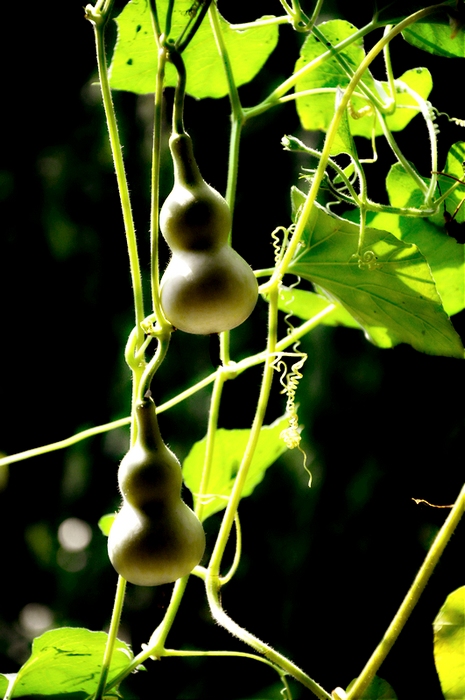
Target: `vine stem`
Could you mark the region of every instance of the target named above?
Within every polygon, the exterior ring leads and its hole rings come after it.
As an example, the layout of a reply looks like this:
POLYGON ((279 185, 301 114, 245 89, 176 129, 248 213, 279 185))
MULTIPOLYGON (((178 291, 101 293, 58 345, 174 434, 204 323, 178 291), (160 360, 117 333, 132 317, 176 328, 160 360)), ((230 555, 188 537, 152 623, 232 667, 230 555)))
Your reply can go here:
POLYGON ((212 615, 217 622, 232 634, 240 639, 298 680, 322 700, 330 700, 330 696, 304 672, 289 660, 233 621, 223 610, 219 601, 219 591, 221 587, 220 568, 225 548, 233 525, 248 472, 258 441, 265 416, 272 384, 277 344, 278 286, 270 293, 269 304, 268 338, 265 364, 257 406, 248 441, 225 512, 206 574, 205 581, 206 591, 212 615))
POLYGON ((412 24, 435 11, 440 5, 435 5, 421 10, 406 18, 384 35, 380 41, 372 48, 359 65, 341 98, 327 132, 320 160, 301 214, 297 222, 294 234, 286 252, 280 264, 276 269, 268 283, 262 287, 262 291, 268 292, 275 286, 279 284, 294 256, 310 216, 331 153, 331 149, 344 113, 347 108, 350 99, 363 74, 378 55, 390 41, 407 27, 412 24))
POLYGON ((346 700, 356 700, 362 697, 364 691, 369 685, 373 678, 394 644, 418 601, 442 554, 461 518, 465 510, 465 485, 464 485, 450 513, 436 537, 414 581, 382 639, 348 694, 346 700))
POLYGON ((95 10, 89 4, 86 8, 86 18, 93 23, 95 39, 98 71, 103 103, 109 134, 110 143, 115 169, 127 242, 134 299, 135 319, 135 325, 137 329, 137 345, 141 346, 144 340, 144 333, 140 325, 144 318, 143 297, 141 275, 136 238, 128 185, 123 161, 121 145, 108 77, 104 38, 106 24, 108 17, 95 10))
MULTIPOLYGON (((4 457, 0 459, 0 467, 35 457, 54 451, 67 448, 81 441, 109 431, 127 426, 131 423, 131 415, 121 419, 87 429, 60 441, 4 457)), ((335 304, 329 304, 326 308, 297 328, 290 334, 278 342, 276 349, 278 353, 291 345, 296 340, 302 337, 322 322, 322 320, 336 309, 335 304)), ((210 385, 216 378, 218 372, 214 372, 202 380, 157 407, 157 414, 168 410, 210 385)), ((230 363, 229 369, 232 378, 246 370, 265 361, 266 357, 266 350, 246 358, 236 363, 230 363)))
POLYGON ((120 622, 124 600, 126 585, 126 580, 119 575, 115 598, 113 612, 102 664, 102 668, 96 692, 94 696, 95 700, 102 700, 106 685, 115 643, 120 622))

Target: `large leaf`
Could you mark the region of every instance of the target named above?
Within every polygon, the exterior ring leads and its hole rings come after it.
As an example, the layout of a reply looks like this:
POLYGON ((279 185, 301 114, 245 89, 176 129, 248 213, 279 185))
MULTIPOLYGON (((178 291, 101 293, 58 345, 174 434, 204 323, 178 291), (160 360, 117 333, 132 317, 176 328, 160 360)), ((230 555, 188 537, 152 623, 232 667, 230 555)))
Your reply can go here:
MULTIPOLYGON (((204 510, 202 516, 203 520, 226 507, 250 434, 250 429, 238 429, 232 430, 220 429, 216 431, 213 459, 204 510)), ((287 449, 283 441, 280 437, 282 431, 288 427, 288 421, 285 416, 277 420, 271 425, 262 427, 257 446, 251 463, 243 492, 242 497, 250 495, 254 489, 263 479, 266 469, 272 465, 287 449)), ((186 484, 193 494, 195 499, 199 491, 202 474, 206 445, 206 438, 194 444, 183 465, 183 476, 186 484)))
MULTIPOLYGON (((446 234, 442 210, 432 219, 405 217, 389 214, 379 214, 369 219, 371 226, 389 231, 406 242, 415 244, 427 259, 437 286, 444 308, 449 315, 457 313, 465 307, 465 246, 446 234)), ((398 207, 420 207, 423 202, 423 194, 418 186, 400 164, 395 164, 389 172, 386 183, 391 205, 398 207)), ((461 155, 461 144, 456 144, 449 154, 446 166, 448 172, 454 173, 457 169, 454 164, 461 155)), ((451 213, 460 197, 458 189, 445 201, 451 213)), ((449 184, 443 184, 443 190, 453 182, 449 180, 449 184)), ((464 217, 461 209, 458 218, 464 217)))
POLYGON ((449 595, 434 621, 434 658, 441 685, 442 691, 446 700, 457 700, 465 697, 465 586, 458 589, 449 595))
POLYGON ((462 3, 455 3, 452 7, 441 9, 426 18, 426 22, 419 22, 407 28, 403 33, 404 38, 411 44, 418 48, 433 54, 445 57, 465 57, 465 33, 463 27, 465 16, 462 3))
MULTIPOLYGON (((325 291, 330 299, 336 299, 364 329, 370 340, 381 347, 389 347, 404 342, 418 350, 430 354, 463 357, 463 346, 444 310, 428 265, 424 257, 415 245, 407 244, 386 231, 367 228, 359 261, 355 255, 358 245, 359 227, 330 213, 315 204, 300 247, 288 270, 312 282, 325 291)), ((293 189, 293 207, 296 212, 305 199, 303 193, 293 189)))
MULTIPOLYGON (((78 700, 84 700, 95 693, 98 683, 107 636, 105 632, 93 632, 86 629, 65 627, 46 632, 34 640, 30 657, 16 675, 12 697, 17 698, 35 696, 42 696, 60 698, 66 696, 78 700)), ((110 667, 109 680, 125 668, 133 657, 130 647, 124 642, 117 640, 110 667)))
MULTIPOLYGON (((145 0, 131 0, 117 18, 118 37, 110 70, 110 84, 113 89, 124 90, 142 94, 154 92, 157 67, 157 51, 151 21, 149 3, 145 0)), ((187 93, 199 99, 207 97, 220 98, 229 92, 224 70, 207 16, 183 55, 187 73, 187 93)), ((237 87, 248 82, 259 72, 277 44, 278 38, 278 26, 268 25, 240 31, 233 30, 224 19, 220 18, 221 26, 237 87)), ((180 35, 188 20, 188 12, 192 5, 192 0, 176 0, 173 16, 171 37, 180 35)), ((166 86, 176 86, 177 77, 174 69, 169 63, 166 69, 166 86)), ((163 27, 168 0, 162 0, 157 3, 158 13, 163 27)))

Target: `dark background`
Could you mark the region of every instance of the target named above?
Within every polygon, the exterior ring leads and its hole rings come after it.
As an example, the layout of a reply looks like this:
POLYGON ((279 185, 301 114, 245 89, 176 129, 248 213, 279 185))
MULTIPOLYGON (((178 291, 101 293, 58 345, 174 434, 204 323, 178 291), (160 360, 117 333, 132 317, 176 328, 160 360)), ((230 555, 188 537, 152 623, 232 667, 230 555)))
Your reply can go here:
MULTIPOLYGON (((328 690, 346 685, 358 674, 394 615, 447 511, 414 504, 413 497, 444 505, 454 502, 463 480, 463 362, 422 355, 405 346, 383 351, 369 344, 358 331, 320 327, 301 343, 309 356, 298 392, 304 444, 314 478, 310 491, 297 451, 280 460, 240 510, 245 544, 241 568, 222 596, 225 608, 240 623, 288 655, 328 690)), ((3 46, 2 144, 0 154, 2 346, 0 384, 2 411, 0 450, 10 454, 67 437, 84 428, 129 414, 131 378, 121 355, 133 322, 131 287, 118 197, 96 78, 92 28, 76 3, 29 4, 20 24, 12 6, 2 11, 12 37, 3 46)), ((2 563, 0 621, 0 672, 14 673, 29 655, 30 637, 20 614, 29 603, 40 604, 52 613, 53 624, 105 629, 109 622, 116 580, 96 521, 119 505, 115 470, 127 446, 127 431, 121 430, 81 443, 69 449, 12 465, 1 475, 0 520, 2 563), (64 556, 57 539, 58 525, 69 516, 87 521, 94 531, 83 568, 64 556)), ((256 268, 272 264, 271 230, 290 223, 289 186, 297 183, 301 162, 281 149, 280 138, 287 133, 310 139, 300 129, 293 104, 270 111, 244 128, 235 229, 236 246, 256 268)), ((442 698, 432 656, 432 622, 447 595, 463 583, 463 522, 447 549, 421 601, 379 674, 393 685, 400 699, 442 698)), ((242 660, 198 659, 187 661, 168 659, 129 679, 125 697, 244 699, 280 697, 274 674, 263 665, 242 660)), ((151 97, 115 94, 146 284, 149 272, 148 228, 151 97)), ((197 101, 186 99, 186 125, 194 139, 198 161, 206 180, 224 190, 229 119, 227 99, 197 101)), ((463 118, 462 60, 445 60, 421 53, 397 38, 392 49, 395 74, 417 66, 429 66, 435 82, 431 100, 441 111, 463 118)), ((210 621, 200 582, 193 579, 167 645, 173 647, 247 650, 210 621)), ((154 389, 159 404, 211 371, 207 339, 177 333, 154 389)), ((121 633, 138 651, 158 622, 169 599, 170 586, 150 589, 129 586, 121 633)), ((181 459, 206 430, 208 391, 162 416, 162 433, 181 459)), ((254 104, 292 71, 302 37, 282 27, 280 45, 256 80, 240 90, 244 106, 254 104)), ((220 419, 221 427, 249 427, 260 381, 259 368, 228 385, 220 419)), ((264 347, 266 308, 261 301, 252 319, 232 335, 235 357, 264 347)), ((426 132, 418 117, 398 140, 424 176, 428 176, 429 158, 426 132)), ((266 13, 280 13, 279 2, 270 0, 238 9, 237 3, 219 2, 219 8, 230 21, 244 21, 266 13)), ((369 166, 369 196, 385 202, 384 177, 391 162, 387 149, 379 142, 380 165, 369 166)), ((441 164, 451 143, 463 139, 462 130, 441 120, 441 164)), ((269 422, 284 412, 284 400, 277 385, 270 405, 269 422)), ((369 20, 369 11, 346 14, 357 27, 369 20)), ((208 542, 211 548, 219 519, 207 521, 208 542)), ((346 16, 333 1, 324 7, 329 16, 346 16)), ((464 338, 463 312, 452 320, 464 338)), ((296 699, 311 694, 292 683, 296 699)), ((167 167, 163 195, 172 187, 167 167)), ((384 77, 379 63, 375 77, 384 77)))

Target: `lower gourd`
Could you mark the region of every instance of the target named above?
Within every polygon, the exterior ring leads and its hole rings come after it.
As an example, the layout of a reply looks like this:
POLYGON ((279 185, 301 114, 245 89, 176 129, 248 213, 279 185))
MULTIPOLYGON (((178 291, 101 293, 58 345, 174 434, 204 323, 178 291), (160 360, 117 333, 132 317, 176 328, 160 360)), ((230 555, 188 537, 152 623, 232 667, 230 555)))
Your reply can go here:
POLYGON ((152 512, 146 512, 136 509, 128 503, 124 503, 112 526, 108 540, 108 548, 110 559, 116 571, 129 582, 137 585, 152 586, 170 583, 190 573, 201 560, 205 546, 205 538, 202 526, 192 510, 179 497, 176 502, 162 504, 152 512))
POLYGON ((195 514, 181 499, 182 476, 179 461, 163 442, 159 431, 155 405, 151 398, 146 398, 136 406, 135 414, 137 429, 137 437, 135 443, 123 459, 119 468, 118 479, 123 499, 123 504, 114 521, 109 534, 108 543, 109 557, 117 573, 133 584, 148 586, 159 585, 172 582, 190 573, 202 558, 205 547, 205 536, 201 523, 195 514))

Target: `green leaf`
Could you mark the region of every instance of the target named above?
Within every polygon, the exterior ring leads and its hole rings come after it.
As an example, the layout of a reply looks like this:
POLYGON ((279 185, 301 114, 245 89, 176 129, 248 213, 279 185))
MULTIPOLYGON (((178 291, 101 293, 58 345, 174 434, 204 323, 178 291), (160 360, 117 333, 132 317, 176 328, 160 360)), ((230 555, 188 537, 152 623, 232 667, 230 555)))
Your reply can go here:
MULTIPOLYGON (((427 262, 416 246, 404 243, 388 232, 367 227, 359 261, 356 256, 360 228, 350 222, 330 214, 316 203, 303 236, 302 244, 288 270, 318 285, 331 300, 336 299, 364 329, 369 339, 380 347, 390 347, 403 342, 408 343, 417 350, 436 355, 463 357, 463 346, 444 310, 427 262)), ((294 212, 304 201, 305 195, 294 188, 293 195, 294 212)))
POLYGON ((449 8, 442 9, 427 17, 425 22, 419 22, 409 27, 403 32, 403 36, 406 41, 418 48, 433 54, 445 57, 465 57, 465 33, 460 24, 464 19, 462 6, 458 12, 453 6, 449 8))
MULTIPOLYGON (((388 682, 379 677, 375 676, 368 688, 364 691, 362 696, 360 696, 360 700, 397 700, 397 696, 396 694, 388 682)), ((351 689, 357 679, 353 679, 347 688, 347 692, 351 689)))
MULTIPOLYGON (((298 289, 281 287, 279 292, 278 307, 285 312, 306 320, 313 318, 330 305, 334 303, 319 294, 298 289)), ((321 324, 333 326, 343 325, 349 327, 360 329, 361 327, 349 313, 341 305, 336 303, 335 309, 321 320, 321 324)))
MULTIPOLYGON (((210 476, 202 519, 204 520, 213 514, 224 509, 227 504, 250 434, 250 429, 236 429, 232 430, 218 429, 215 435, 214 451, 210 476)), ((261 428, 259 439, 247 476, 242 497, 249 496, 262 480, 266 471, 287 449, 283 441, 280 437, 282 431, 288 427, 287 417, 278 418, 273 424, 261 428)), ((186 485, 191 491, 196 499, 200 486, 206 446, 206 437, 194 445, 183 463, 183 475, 186 485)))
MULTIPOLYGON (((300 97, 296 99, 298 113, 303 127, 308 130, 321 130, 326 131, 333 117, 337 87, 344 88, 349 84, 349 77, 339 63, 336 58, 330 58, 313 70, 303 74, 294 87, 296 92, 311 90, 326 90, 327 92, 300 97)), ((331 20, 319 25, 319 29, 325 37, 333 46, 356 33, 357 28, 345 20, 331 20)), ((327 47, 311 33, 303 45, 295 69, 295 73, 305 68, 306 65, 327 51, 327 47)), ((363 39, 359 38, 352 43, 340 54, 352 70, 356 70, 365 56, 363 45, 363 39)), ((374 81, 369 73, 363 78, 367 86, 374 89, 374 81)))
POLYGON ((457 700, 465 697, 465 585, 449 595, 434 621, 434 655, 436 667, 440 681, 442 691, 446 700, 457 700))
MULTIPOLYGON (((144 0, 130 0, 116 20, 118 27, 118 37, 110 69, 110 82, 112 89, 124 90, 141 94, 154 93, 157 67, 157 50, 152 27, 149 3, 144 0)), ((187 75, 187 93, 199 99, 207 97, 220 98, 229 93, 224 70, 207 16, 193 39, 183 54, 187 75)), ((240 86, 252 80, 262 67, 276 46, 278 39, 278 25, 266 25, 241 31, 233 30, 221 16, 220 22, 236 85, 240 86)), ((171 37, 180 35, 188 19, 187 12, 192 5, 192 0, 177 0, 173 16, 171 37)), ((169 63, 166 68, 166 86, 175 86, 177 81, 176 71, 169 63)), ((166 16, 167 0, 156 2, 162 27, 166 16)))
MULTIPOLYGON (((457 313, 465 307, 465 246, 458 243, 445 232, 442 210, 436 216, 429 219, 406 217, 389 214, 379 214, 369 219, 371 226, 389 231, 403 241, 416 244, 427 260, 437 286, 445 311, 450 315, 457 313)), ((391 168, 386 181, 386 185, 391 205, 398 207, 421 207, 423 203, 423 194, 418 186, 400 164, 396 164, 391 168)), ((449 153, 445 169, 454 175, 465 156, 463 149, 465 144, 455 144, 449 153)), ((458 189, 445 201, 449 212, 453 212, 457 202, 461 199, 458 189)), ((453 181, 449 180, 447 185, 445 177, 441 188, 443 192, 453 181)), ((463 220, 465 213, 460 210, 458 218, 463 220)))
MULTIPOLYGON (((12 698, 30 697, 35 695, 59 698, 66 697, 81 700, 93 695, 97 688, 107 637, 105 632, 93 632, 86 629, 66 627, 49 631, 34 640, 31 656, 18 672, 14 684, 12 698)), ((130 648, 125 642, 117 640, 110 667, 109 680, 126 668, 134 656, 130 648)))
MULTIPOLYGON (((386 117, 386 122, 391 131, 402 131, 419 111, 416 101, 402 86, 402 82, 424 99, 428 98, 433 86, 431 75, 427 68, 416 68, 406 71, 396 82, 396 108, 395 113, 386 117)), ((368 138, 372 137, 373 129, 376 136, 382 135, 383 131, 378 119, 374 115, 356 119, 352 114, 349 119, 351 134, 368 138)), ((385 102, 389 99, 389 83, 375 81, 378 92, 385 102)), ((358 98, 353 98, 352 103, 355 110, 360 110, 368 103, 358 98)))

